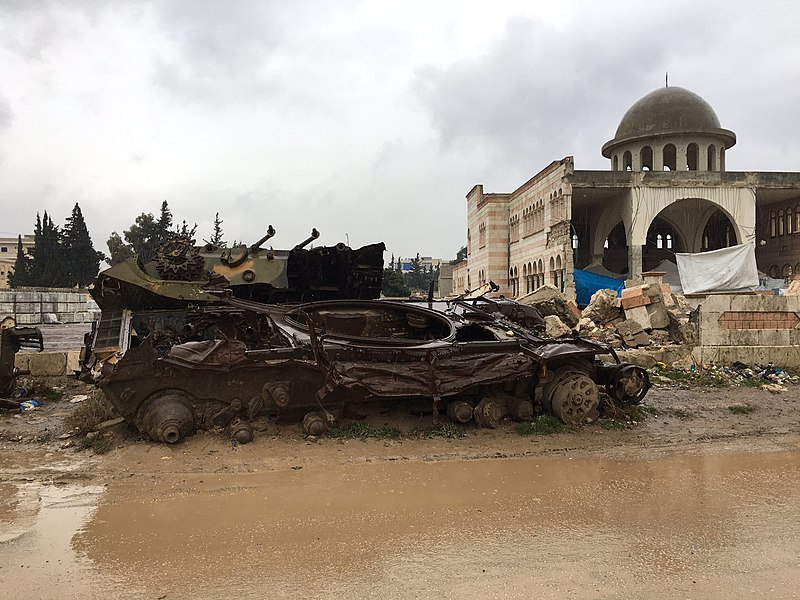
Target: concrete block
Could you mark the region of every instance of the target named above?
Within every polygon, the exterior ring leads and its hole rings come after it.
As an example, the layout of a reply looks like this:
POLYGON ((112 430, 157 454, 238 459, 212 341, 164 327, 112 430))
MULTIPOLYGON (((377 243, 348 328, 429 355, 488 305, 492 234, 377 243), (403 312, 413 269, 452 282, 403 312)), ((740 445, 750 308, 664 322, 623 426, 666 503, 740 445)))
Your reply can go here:
POLYGON ((64 375, 66 371, 67 358, 65 352, 43 352, 41 353, 32 353, 28 355, 29 359, 28 366, 33 376, 57 376, 64 375))
POLYGON ((79 360, 80 358, 80 351, 68 351, 66 354, 66 374, 69 375, 73 374, 75 372, 80 370, 79 360))
POLYGON ((28 303, 33 302, 40 302, 40 292, 35 292, 20 291, 16 292, 15 301, 18 302, 28 303))
POLYGON ((2 316, 13 315, 15 312, 15 304, 12 302, 0 302, 0 318, 4 317, 2 316))
POLYGON ((58 312, 56 314, 59 321, 63 323, 76 323, 81 321, 77 316, 78 313, 70 312, 58 312))
POLYGON ((757 345, 764 346, 787 346, 791 344, 791 330, 770 330, 762 329, 757 332, 757 338, 758 340, 757 345))
POLYGON ((17 325, 28 325, 37 324, 41 323, 41 315, 37 313, 38 314, 17 314, 15 318, 17 325))
POLYGON ((40 312, 40 303, 36 302, 17 302, 15 308, 16 314, 32 314, 40 312))
POLYGON ((661 329, 667 328, 670 323, 669 315, 665 306, 659 299, 652 298, 653 302, 645 306, 650 322, 652 328, 661 329))
POLYGON ((14 302, 15 296, 15 292, 10 290, 6 290, 4 291, 0 291, 0 302, 14 302))
POLYGON ((636 321, 644 330, 648 330, 652 328, 650 322, 646 306, 640 306, 625 311, 625 315, 626 319, 630 319, 636 321))
POLYGON ((650 344, 650 338, 644 331, 641 325, 636 321, 632 319, 628 319, 616 325, 617 332, 621 335, 626 346, 630 348, 641 346, 645 346, 650 344))
POLYGON ((29 361, 30 357, 33 353, 25 352, 16 352, 14 363, 16 368, 25 370, 28 369, 29 361))
POLYGON ((727 345, 736 346, 760 346, 760 335, 763 331, 748 329, 742 329, 740 330, 732 330, 728 331, 729 341, 727 345))

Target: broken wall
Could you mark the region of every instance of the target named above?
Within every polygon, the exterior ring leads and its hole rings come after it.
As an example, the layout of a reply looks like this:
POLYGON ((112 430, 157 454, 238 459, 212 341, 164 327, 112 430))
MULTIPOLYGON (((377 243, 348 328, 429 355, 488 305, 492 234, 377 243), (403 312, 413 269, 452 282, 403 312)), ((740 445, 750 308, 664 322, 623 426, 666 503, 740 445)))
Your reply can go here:
POLYGON ((770 363, 783 368, 800 368, 800 296, 780 296, 753 294, 716 294, 706 296, 699 304, 699 331, 703 364, 729 364, 738 361, 748 364, 766 365, 770 363))

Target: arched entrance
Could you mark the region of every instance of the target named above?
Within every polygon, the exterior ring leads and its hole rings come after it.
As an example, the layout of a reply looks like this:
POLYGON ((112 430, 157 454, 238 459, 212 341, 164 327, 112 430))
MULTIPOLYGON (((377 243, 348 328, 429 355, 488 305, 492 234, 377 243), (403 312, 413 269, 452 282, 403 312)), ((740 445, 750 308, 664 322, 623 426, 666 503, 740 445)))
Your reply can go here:
POLYGON ((613 273, 623 274, 628 272, 628 248, 624 223, 621 220, 611 231, 605 241, 604 245, 602 266, 613 273))
POLYGON ((664 259, 676 262, 674 253, 685 252, 685 246, 675 226, 664 218, 656 217, 651 224, 647 236, 646 243, 642 251, 642 267, 644 272, 655 270, 664 259))

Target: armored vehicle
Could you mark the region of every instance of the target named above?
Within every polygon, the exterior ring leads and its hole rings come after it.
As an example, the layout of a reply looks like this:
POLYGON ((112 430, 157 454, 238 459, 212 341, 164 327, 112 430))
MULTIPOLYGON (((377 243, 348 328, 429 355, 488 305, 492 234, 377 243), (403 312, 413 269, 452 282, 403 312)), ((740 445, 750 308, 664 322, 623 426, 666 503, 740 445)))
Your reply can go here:
POLYGON ((283 288, 257 274, 266 285, 259 289, 232 281, 230 274, 205 256, 206 282, 198 269, 193 276, 194 291, 172 292, 164 306, 157 296, 162 288, 153 285, 133 302, 126 300, 127 284, 117 286, 111 269, 99 275, 100 290, 116 290, 109 305, 103 293, 94 295, 104 312, 85 348, 85 366, 94 369, 98 383, 120 414, 152 439, 173 444, 198 429, 227 428, 234 439, 246 443, 254 436, 254 424, 263 419, 301 421, 308 435, 321 435, 342 415, 390 405, 427 405, 435 418, 494 427, 506 416, 524 421, 544 410, 571 424, 597 417, 600 388, 621 402, 639 402, 650 386, 645 370, 620 362, 609 345, 575 337, 547 339, 543 335, 542 319, 535 309, 503 298, 491 299, 486 289, 453 300, 402 301, 370 298, 380 287, 381 262, 375 260, 382 243, 355 251, 337 246, 314 258, 305 256, 303 265, 330 258, 330 252, 359 257, 332 280, 329 271, 308 269, 299 277, 288 252, 283 282, 295 282, 283 288), (332 283, 323 290, 316 283, 326 278, 332 283))

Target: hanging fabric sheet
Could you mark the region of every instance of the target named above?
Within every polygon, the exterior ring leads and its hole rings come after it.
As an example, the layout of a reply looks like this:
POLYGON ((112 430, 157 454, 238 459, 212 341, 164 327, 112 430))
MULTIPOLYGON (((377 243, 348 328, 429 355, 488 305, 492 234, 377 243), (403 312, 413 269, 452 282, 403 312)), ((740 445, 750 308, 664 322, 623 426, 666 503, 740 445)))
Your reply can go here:
POLYGON ((717 250, 693 254, 683 253, 676 253, 677 265, 684 294, 729 291, 750 291, 759 286, 759 280, 755 257, 755 247, 751 244, 743 244, 717 250))

